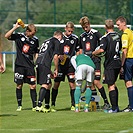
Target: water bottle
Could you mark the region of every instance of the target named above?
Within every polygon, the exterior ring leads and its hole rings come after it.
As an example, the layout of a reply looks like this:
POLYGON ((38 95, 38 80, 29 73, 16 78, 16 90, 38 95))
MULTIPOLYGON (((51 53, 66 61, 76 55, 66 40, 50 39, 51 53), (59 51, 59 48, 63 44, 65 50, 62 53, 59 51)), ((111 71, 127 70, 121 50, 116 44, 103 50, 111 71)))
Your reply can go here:
POLYGON ((90 110, 92 111, 96 111, 96 105, 95 98, 93 96, 91 99, 91 103, 90 110))
POLYGON ((22 28, 25 28, 25 24, 24 23, 21 19, 18 19, 17 21, 19 25, 21 25, 22 28))

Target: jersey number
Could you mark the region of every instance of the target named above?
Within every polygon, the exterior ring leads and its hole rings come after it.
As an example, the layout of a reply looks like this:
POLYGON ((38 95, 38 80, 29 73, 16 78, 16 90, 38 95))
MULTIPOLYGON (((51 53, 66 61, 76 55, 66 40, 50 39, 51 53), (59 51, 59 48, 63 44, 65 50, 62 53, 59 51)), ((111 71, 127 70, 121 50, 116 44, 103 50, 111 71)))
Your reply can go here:
POLYGON ((40 49, 40 53, 43 53, 47 50, 49 42, 48 40, 47 42, 43 43, 40 49))

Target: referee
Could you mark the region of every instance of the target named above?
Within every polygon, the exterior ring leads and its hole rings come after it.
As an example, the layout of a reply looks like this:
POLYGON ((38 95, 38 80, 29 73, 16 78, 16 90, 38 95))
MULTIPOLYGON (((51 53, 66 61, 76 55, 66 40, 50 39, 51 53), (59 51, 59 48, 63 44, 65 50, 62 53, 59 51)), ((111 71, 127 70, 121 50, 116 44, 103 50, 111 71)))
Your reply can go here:
POLYGON ((122 44, 122 63, 121 72, 124 71, 125 84, 127 89, 128 95, 129 104, 128 107, 123 110, 125 112, 133 112, 133 86, 132 82, 133 76, 133 31, 128 28, 127 27, 126 23, 127 25, 126 19, 122 16, 121 16, 116 19, 116 25, 117 25, 119 30, 122 31, 123 31, 122 38, 121 36, 122 44))

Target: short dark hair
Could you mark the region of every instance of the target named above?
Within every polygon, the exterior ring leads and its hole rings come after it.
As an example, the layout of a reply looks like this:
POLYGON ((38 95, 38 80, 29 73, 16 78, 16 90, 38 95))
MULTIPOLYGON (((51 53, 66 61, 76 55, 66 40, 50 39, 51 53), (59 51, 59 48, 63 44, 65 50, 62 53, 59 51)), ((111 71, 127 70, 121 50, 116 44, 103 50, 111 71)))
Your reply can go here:
POLYGON ((127 23, 126 17, 125 19, 123 16, 119 16, 116 20, 116 23, 118 21, 127 23))

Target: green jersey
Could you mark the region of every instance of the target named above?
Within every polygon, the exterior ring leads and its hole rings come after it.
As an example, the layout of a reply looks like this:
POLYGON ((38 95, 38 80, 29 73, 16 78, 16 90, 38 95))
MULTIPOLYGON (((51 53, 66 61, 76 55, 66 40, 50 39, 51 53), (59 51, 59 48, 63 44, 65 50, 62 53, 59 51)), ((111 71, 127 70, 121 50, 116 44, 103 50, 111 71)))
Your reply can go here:
POLYGON ((95 70, 95 65, 90 57, 84 54, 79 54, 78 56, 77 54, 76 60, 77 68, 80 64, 81 65, 85 64, 90 66, 94 68, 95 70))

